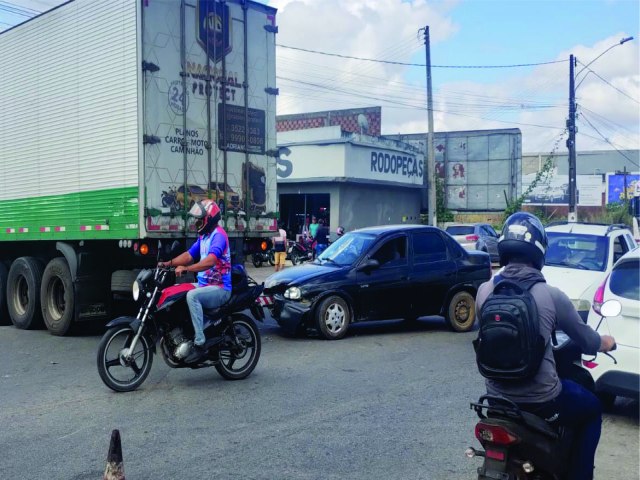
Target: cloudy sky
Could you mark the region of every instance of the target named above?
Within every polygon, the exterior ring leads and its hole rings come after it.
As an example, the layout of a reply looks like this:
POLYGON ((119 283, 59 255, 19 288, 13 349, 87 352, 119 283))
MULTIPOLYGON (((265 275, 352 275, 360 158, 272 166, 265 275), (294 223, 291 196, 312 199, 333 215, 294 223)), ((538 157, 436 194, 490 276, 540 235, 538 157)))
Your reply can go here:
MULTIPOLYGON (((277 71, 279 88, 278 113, 283 114, 382 105, 382 129, 385 134, 423 132, 427 130, 425 50, 421 28, 429 25, 430 35, 435 131, 505 128, 519 128, 523 131, 523 152, 548 152, 562 133, 568 113, 569 55, 577 57, 578 150, 640 149, 640 13, 638 0, 268 0, 269 4, 278 8, 277 71), (620 46, 619 40, 630 36, 636 38, 620 46)), ((43 11, 62 2, 56 0, 0 0, 0 30, 24 20, 27 14, 43 11)))

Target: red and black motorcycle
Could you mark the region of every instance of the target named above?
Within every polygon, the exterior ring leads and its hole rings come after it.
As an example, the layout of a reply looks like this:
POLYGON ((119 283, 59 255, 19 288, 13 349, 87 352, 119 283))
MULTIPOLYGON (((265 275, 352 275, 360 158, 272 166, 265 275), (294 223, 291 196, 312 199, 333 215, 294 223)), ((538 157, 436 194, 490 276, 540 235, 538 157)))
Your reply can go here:
POLYGON ((233 292, 229 301, 219 309, 204 310, 205 353, 192 363, 185 362, 193 347, 194 332, 186 300, 187 291, 196 287, 189 283, 175 285, 175 269, 158 267, 141 271, 133 286, 133 298, 141 303, 137 317, 124 316, 115 319, 108 324, 108 330, 101 339, 97 354, 97 366, 100 377, 109 388, 119 392, 133 391, 143 383, 150 372, 157 343, 164 361, 172 368, 188 368, 195 369, 213 366, 223 378, 230 380, 244 379, 251 374, 259 361, 261 350, 261 337, 254 320, 264 321, 263 307, 256 302, 263 289, 263 284, 259 285, 249 278, 241 265, 232 268, 233 292), (253 318, 245 314, 243 310, 249 310, 253 318))

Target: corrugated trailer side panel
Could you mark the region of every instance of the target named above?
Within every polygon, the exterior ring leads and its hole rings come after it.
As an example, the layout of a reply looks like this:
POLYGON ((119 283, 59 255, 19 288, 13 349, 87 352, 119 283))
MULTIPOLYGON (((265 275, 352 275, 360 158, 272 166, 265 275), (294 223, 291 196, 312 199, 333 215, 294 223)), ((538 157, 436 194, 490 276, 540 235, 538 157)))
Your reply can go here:
POLYGON ((3 106, 0 123, 0 240, 119 238, 134 238, 138 237, 139 199, 138 169, 140 136, 138 126, 138 68, 136 2, 128 0, 102 2, 75 0, 12 29, 0 35, 0 102, 3 106))

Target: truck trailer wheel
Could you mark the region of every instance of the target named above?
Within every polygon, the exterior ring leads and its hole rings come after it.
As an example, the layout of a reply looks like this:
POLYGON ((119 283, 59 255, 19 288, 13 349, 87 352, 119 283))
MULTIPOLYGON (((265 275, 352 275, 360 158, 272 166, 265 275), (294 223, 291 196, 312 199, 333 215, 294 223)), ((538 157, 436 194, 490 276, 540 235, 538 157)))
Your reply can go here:
POLYGON ((10 319, 16 327, 20 329, 33 329, 42 326, 42 315, 40 301, 40 290, 43 272, 43 266, 41 261, 33 257, 19 257, 13 262, 9 271, 7 282, 7 301, 10 319))
POLYGON ((11 323, 7 307, 7 288, 8 268, 0 261, 0 325, 10 325, 11 323))
POLYGON ((44 271, 40 292, 40 298, 44 323, 51 334, 58 336, 63 336, 68 333, 72 325, 74 317, 74 312, 75 294, 70 270, 66 260, 62 257, 58 257, 51 260, 47 265, 44 271))

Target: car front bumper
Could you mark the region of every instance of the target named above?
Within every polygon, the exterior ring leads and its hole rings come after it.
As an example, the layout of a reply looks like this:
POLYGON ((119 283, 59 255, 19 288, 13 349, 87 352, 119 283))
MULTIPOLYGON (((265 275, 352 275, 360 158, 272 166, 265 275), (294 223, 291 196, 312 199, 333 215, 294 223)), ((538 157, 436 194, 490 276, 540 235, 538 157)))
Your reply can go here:
POLYGON ((304 303, 302 302, 289 300, 280 295, 274 295, 273 299, 274 303, 272 314, 279 326, 290 333, 294 333, 298 332, 306 320, 306 318, 311 310, 311 303, 304 303))
POLYGON ((635 399, 640 398, 640 374, 621 371, 610 370, 602 374, 602 375, 596 382, 596 391, 604 391, 619 396, 635 399))

